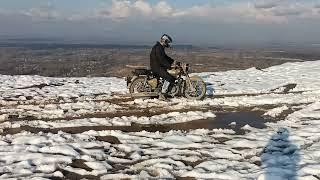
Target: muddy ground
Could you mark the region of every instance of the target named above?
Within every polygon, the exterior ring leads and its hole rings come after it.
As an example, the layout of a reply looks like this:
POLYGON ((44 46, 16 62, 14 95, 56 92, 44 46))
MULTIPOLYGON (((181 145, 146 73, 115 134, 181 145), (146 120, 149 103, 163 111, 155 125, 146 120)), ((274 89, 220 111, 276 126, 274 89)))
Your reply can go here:
MULTIPOLYGON (((0 74, 19 75, 38 75, 56 77, 106 76, 111 76, 124 77, 130 74, 133 68, 138 67, 149 67, 149 55, 151 47, 125 47, 121 48, 101 47, 78 47, 68 46, 48 48, 45 46, 41 48, 28 47, 28 44, 23 47, 0 47, 0 74)), ((267 49, 259 48, 232 48, 200 48, 192 47, 190 48, 176 48, 168 50, 168 54, 176 60, 188 63, 192 65, 192 72, 213 72, 230 70, 245 69, 253 67, 260 69, 289 62, 320 59, 320 54, 313 50, 293 49, 283 48, 277 49, 271 48, 267 49)))

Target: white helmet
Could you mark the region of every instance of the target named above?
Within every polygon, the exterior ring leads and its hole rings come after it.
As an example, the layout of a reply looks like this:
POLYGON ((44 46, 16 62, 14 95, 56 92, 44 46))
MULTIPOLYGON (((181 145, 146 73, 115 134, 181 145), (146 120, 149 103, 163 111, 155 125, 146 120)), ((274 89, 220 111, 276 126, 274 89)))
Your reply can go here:
POLYGON ((172 43, 172 39, 169 35, 166 34, 162 35, 162 36, 160 40, 161 44, 165 47, 170 47, 170 43, 172 43))

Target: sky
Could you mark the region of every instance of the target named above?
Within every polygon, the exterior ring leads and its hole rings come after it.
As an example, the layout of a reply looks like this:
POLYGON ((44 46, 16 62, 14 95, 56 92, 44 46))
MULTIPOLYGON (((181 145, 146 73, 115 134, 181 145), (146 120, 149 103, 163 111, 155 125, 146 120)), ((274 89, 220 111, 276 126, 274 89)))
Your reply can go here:
POLYGON ((211 45, 236 44, 236 45, 247 44, 290 43, 320 43, 319 31, 320 25, 320 0, 163 0, 159 1, 153 0, 0 0, 0 39, 15 38, 55 39, 61 41, 76 42, 130 44, 146 44, 155 43, 164 32, 174 37, 174 43, 180 44, 211 45))

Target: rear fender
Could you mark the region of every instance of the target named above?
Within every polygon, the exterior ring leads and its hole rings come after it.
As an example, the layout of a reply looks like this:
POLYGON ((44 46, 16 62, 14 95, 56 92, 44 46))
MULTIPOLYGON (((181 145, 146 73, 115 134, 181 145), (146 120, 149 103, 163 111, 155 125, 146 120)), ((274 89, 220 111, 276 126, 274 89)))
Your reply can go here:
POLYGON ((136 78, 140 77, 135 75, 133 76, 127 76, 125 80, 126 80, 127 86, 128 88, 130 86, 131 82, 133 82, 136 78))

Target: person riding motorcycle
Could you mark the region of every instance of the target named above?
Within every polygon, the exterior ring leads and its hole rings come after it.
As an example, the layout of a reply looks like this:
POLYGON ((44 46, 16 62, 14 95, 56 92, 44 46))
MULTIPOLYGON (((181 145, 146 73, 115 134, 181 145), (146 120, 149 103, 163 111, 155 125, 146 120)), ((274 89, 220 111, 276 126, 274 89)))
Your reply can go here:
POLYGON ((153 47, 150 54, 150 62, 151 70, 155 75, 160 77, 164 79, 165 80, 161 91, 159 95, 159 99, 164 100, 166 99, 168 90, 169 90, 170 85, 171 85, 175 82, 175 78, 166 71, 171 68, 172 65, 176 63, 176 61, 174 60, 165 53, 165 48, 169 48, 170 47, 170 43, 172 43, 172 39, 169 35, 165 34, 161 36, 160 41, 161 42, 158 41, 153 47))

